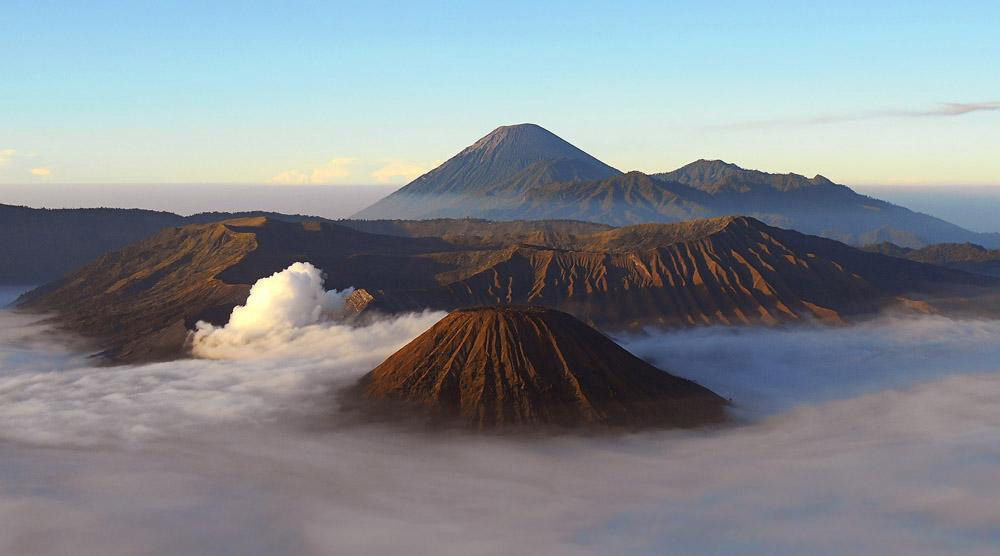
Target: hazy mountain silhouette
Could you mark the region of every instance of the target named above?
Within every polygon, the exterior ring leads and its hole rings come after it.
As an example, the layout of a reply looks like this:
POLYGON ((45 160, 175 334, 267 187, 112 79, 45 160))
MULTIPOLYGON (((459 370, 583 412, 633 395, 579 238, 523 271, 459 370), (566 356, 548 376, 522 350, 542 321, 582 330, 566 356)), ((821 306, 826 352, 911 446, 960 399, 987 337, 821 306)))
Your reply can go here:
POLYGON ((931 245, 918 249, 907 248, 888 242, 884 242, 863 247, 867 251, 874 252, 915 261, 938 265, 974 273, 1000 277, 1000 250, 991 250, 979 245, 968 243, 947 243, 931 245))
POLYGON ((300 221, 311 217, 264 212, 222 213, 217 212, 196 214, 187 217, 168 212, 136 209, 98 208, 70 209, 41 209, 0 204, 0 285, 35 285, 52 281, 108 252, 149 237, 165 228, 230 219, 245 216, 265 216, 290 221, 300 221))
POLYGON ((398 402, 439 419, 457 419, 477 429, 507 429, 546 426, 575 427, 694 426, 723 421, 726 400, 703 387, 660 370, 624 350, 608 337, 566 313, 539 307, 479 307, 454 311, 384 361, 360 380, 361 391, 367 399, 398 402))
POLYGON ((654 174, 655 178, 682 183, 710 194, 715 195, 722 193, 758 193, 772 191, 786 192, 806 188, 838 186, 826 178, 818 175, 810 179, 797 174, 771 174, 754 170, 747 170, 735 165, 719 160, 706 160, 702 159, 670 172, 654 174))
POLYGON ((671 172, 649 175, 634 171, 623 175, 536 125, 526 124, 499 128, 427 174, 354 216, 358 218, 407 219, 450 217, 469 217, 493 219, 533 219, 574 218, 615 225, 676 221, 735 214, 749 215, 768 223, 859 245, 885 241, 913 247, 942 242, 973 242, 1000 247, 1000 234, 979 234, 940 219, 859 194, 820 175, 810 178, 796 174, 775 174, 745 169, 719 160, 699 160, 671 172))
POLYGON ((377 219, 397 219, 451 216, 465 216, 471 208, 464 205, 469 196, 487 195, 495 188, 514 194, 520 193, 524 188, 541 183, 581 179, 599 179, 616 176, 619 172, 543 128, 532 123, 499 127, 433 170, 419 177, 404 187, 355 215, 356 218, 377 219))
MULTIPOLYGON (((745 169, 720 161, 699 160, 672 172, 652 175, 619 172, 535 124, 499 127, 439 167, 358 214, 363 219, 418 219, 471 217, 499 220, 546 219, 576 219, 619 226, 647 222, 670 222, 735 214, 750 215, 765 222, 858 245, 887 242, 914 248, 936 243, 971 243, 1000 248, 1000 234, 977 234, 939 219, 858 194, 821 176, 809 178, 795 174, 773 174, 745 169)), ((318 218, 261 211, 234 213, 204 213, 185 217, 173 213, 134 209, 45 209, 0 205, 0 285, 36 284, 51 281, 105 253, 150 236, 164 228, 250 216, 264 216, 291 221, 314 220, 318 218)), ((361 229, 371 229, 366 223, 348 220, 341 223, 361 229)))

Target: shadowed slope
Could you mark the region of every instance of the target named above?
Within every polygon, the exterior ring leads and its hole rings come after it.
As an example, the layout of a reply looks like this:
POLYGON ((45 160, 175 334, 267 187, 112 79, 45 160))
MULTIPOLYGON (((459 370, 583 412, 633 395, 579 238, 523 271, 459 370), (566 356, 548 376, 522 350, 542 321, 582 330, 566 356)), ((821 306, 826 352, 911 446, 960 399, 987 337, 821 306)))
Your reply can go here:
POLYGON ((671 222, 732 214, 749 215, 773 225, 856 244, 887 240, 910 246, 918 246, 937 241, 978 241, 994 244, 1000 243, 1000 235, 978 234, 933 217, 862 195, 820 176, 809 178, 795 174, 772 174, 743 168, 719 161, 698 161, 673 172, 651 175, 635 172, 600 180, 546 183, 527 189, 503 202, 483 203, 471 207, 468 215, 499 219, 522 218, 573 218, 618 226, 654 222, 671 222))
POLYGON ((172 213, 146 210, 98 208, 90 209, 37 209, 20 206, 0 205, 0 284, 40 284, 56 278, 92 260, 101 254, 149 237, 165 227, 182 225, 184 218, 172 213))
POLYGON ((184 217, 175 213, 137 209, 93 208, 69 209, 41 209, 0 204, 0 285, 37 285, 57 279, 107 253, 152 236, 165 228, 213 222, 242 217, 262 216, 294 222, 317 218, 257 211, 244 213, 201 213, 184 217))
POLYGON ((997 281, 928 265, 863 252, 838 242, 773 227, 747 217, 730 217, 672 224, 653 224, 621 228, 577 238, 572 245, 558 249, 520 244, 482 258, 479 271, 473 264, 464 266, 461 273, 449 274, 437 289, 380 291, 375 305, 393 311, 426 308, 449 309, 462 305, 534 304, 562 309, 600 326, 731 324, 775 323, 816 319, 838 323, 854 315, 870 314, 909 295, 924 296, 957 288, 995 285, 997 281))
POLYGON ((354 216, 361 219, 420 218, 448 216, 467 216, 469 209, 470 198, 485 195, 495 186, 511 191, 552 180, 583 179, 599 179, 614 176, 619 172, 534 123, 499 127, 436 168, 354 216), (519 176, 512 182, 501 183, 527 170, 526 174, 519 176), (553 166, 535 164, 552 161, 553 166))
POLYGON ((692 382, 661 371, 630 354, 607 337, 564 312, 540 308, 482 307, 454 311, 387 359, 362 379, 363 392, 371 399, 411 402, 438 417, 456 417, 478 429, 549 425, 570 426, 650 426, 694 426, 723 420, 725 401, 714 393, 692 382))
POLYGON ((634 171, 603 180, 580 181, 543 184, 525 191, 518 201, 504 204, 498 203, 496 207, 482 206, 482 214, 492 218, 562 218, 583 220, 619 226, 647 222, 670 222, 717 215, 710 207, 708 195, 684 185, 659 179, 634 171))
POLYGON ((932 245, 917 249, 906 248, 889 242, 884 242, 864 247, 866 251, 874 252, 915 261, 927 263, 984 275, 1000 277, 1000 250, 989 250, 982 246, 970 243, 945 243, 932 245))
POLYGON ((326 289, 364 288, 359 309, 392 313, 430 308, 444 310, 475 305, 542 305, 566 311, 600 327, 619 328, 656 324, 669 326, 774 323, 814 320, 838 322, 894 304, 921 299, 972 286, 995 287, 997 280, 921 263, 861 251, 834 241, 771 227, 749 217, 726 217, 670 224, 648 224, 614 229, 566 221, 498 223, 470 220, 399 223, 373 222, 373 229, 394 229, 396 236, 374 234, 327 222, 288 222, 258 218, 166 229, 156 236, 107 255, 59 281, 25 294, 18 302, 21 309, 56 313, 63 326, 98 339, 111 358, 124 362, 180 356, 185 334, 197 320, 225 324, 234 305, 243 303, 252 284, 296 262, 309 262, 326 272, 326 289), (430 232, 440 237, 407 237, 430 232))
POLYGON ((746 193, 766 191, 770 190, 784 192, 813 187, 824 187, 845 188, 820 175, 810 178, 797 174, 774 174, 753 170, 747 170, 736 165, 719 160, 707 160, 701 159, 670 172, 654 174, 654 177, 687 185, 713 195, 725 192, 746 193))
POLYGON ((181 354, 187 332, 199 319, 219 324, 227 322, 232 308, 246 301, 251 284, 300 260, 311 261, 327 270, 327 287, 344 290, 353 283, 367 283, 380 288, 421 285, 420 276, 431 283, 437 264, 411 255, 450 249, 449 244, 435 238, 403 238, 369 234, 324 222, 291 223, 260 217, 166 229, 153 237, 101 257, 63 279, 28 292, 15 303, 19 309, 55 313, 61 326, 99 340, 106 356, 117 361, 142 361, 174 358, 181 354), (365 264, 364 257, 385 252, 371 264, 365 264))

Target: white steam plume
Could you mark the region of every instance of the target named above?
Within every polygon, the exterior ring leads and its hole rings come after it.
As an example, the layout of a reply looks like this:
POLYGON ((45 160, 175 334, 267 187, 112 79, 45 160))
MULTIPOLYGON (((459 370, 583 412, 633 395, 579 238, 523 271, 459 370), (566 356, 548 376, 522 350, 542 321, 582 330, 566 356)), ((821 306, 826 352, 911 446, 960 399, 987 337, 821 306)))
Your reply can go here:
POLYGON ((345 300, 352 290, 324 291, 322 271, 310 264, 298 262, 253 284, 245 304, 234 308, 227 326, 217 327, 200 321, 193 335, 193 351, 200 359, 126 367, 95 367, 71 348, 80 345, 68 338, 60 342, 37 317, 0 311, 0 439, 37 445, 90 445, 176 436, 209 424, 263 423, 328 413, 333 404, 329 390, 357 379, 445 315, 440 312, 412 313, 354 323, 343 321, 345 300))
POLYGON ((245 305, 234 307, 228 323, 223 327, 217 327, 205 322, 198 322, 193 337, 193 353, 199 357, 215 359, 233 359, 259 356, 277 351, 287 354, 291 343, 312 345, 317 326, 343 316, 345 301, 354 288, 326 291, 323 287, 324 278, 321 270, 307 262, 296 262, 284 270, 257 281, 252 287, 245 305), (301 341, 306 335, 310 341, 301 341))

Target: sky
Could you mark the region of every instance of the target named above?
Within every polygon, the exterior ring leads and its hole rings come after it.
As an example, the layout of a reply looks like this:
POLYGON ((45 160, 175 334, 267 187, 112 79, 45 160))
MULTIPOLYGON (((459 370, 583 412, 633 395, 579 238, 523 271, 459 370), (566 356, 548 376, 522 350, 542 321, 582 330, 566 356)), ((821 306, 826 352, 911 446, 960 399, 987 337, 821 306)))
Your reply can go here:
POLYGON ((1000 7, 996 2, 622 2, 136 2, 4 1, 0 10, 0 184, 117 183, 194 183, 399 185, 438 164, 499 125, 536 122, 620 170, 665 171, 699 158, 716 158, 767 171, 825 175, 846 185, 1000 185, 1000 42, 996 30, 1000 7))

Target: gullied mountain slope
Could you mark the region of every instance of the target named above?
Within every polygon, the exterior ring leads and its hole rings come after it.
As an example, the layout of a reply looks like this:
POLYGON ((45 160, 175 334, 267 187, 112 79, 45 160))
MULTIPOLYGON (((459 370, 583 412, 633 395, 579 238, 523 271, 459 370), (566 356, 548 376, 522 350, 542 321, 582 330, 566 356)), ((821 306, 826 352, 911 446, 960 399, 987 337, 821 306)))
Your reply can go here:
POLYGON ((436 417, 457 418, 478 429, 544 426, 694 426, 722 421, 726 401, 702 386, 659 370, 624 350, 609 338, 566 313, 544 308, 481 307, 454 311, 391 356, 361 380, 362 391, 369 399, 408 402, 436 417))
POLYGON ((246 219, 168 229, 152 238, 107 255, 63 279, 24 295, 18 305, 25 310, 56 312, 66 327, 97 338, 114 360, 125 361, 178 356, 184 331, 200 319, 222 325, 235 304, 243 303, 251 284, 298 261, 310 262, 325 271, 327 289, 366 289, 365 310, 396 312, 429 308, 447 310, 476 305, 542 305, 566 311, 596 326, 619 328, 655 324, 671 326, 772 323, 818 319, 836 322, 911 298, 940 293, 954 287, 995 286, 998 280, 916 262, 861 251, 834 241, 771 227, 749 217, 728 217, 672 224, 649 224, 574 234, 578 223, 548 222, 506 224, 460 221, 430 223, 444 237, 413 237, 374 234, 327 222, 290 223, 266 218, 246 219), (471 240, 459 230, 482 237, 487 240, 471 240))
POLYGON ((551 180, 601 179, 617 175, 619 172, 534 123, 499 127, 436 168, 368 208, 356 214, 354 218, 373 219, 421 218, 451 216, 471 210, 471 197, 478 197, 488 194, 495 187, 512 193, 533 184, 546 183, 551 180))
POLYGON ((196 225, 182 228, 168 228, 152 238, 103 256, 62 280, 23 295, 16 305, 58 315, 60 324, 85 336, 96 338, 108 356, 120 361, 157 360, 176 356, 196 318, 206 318, 213 310, 221 314, 246 300, 250 285, 225 283, 217 278, 222 272, 236 264, 258 246, 253 234, 239 234, 224 226, 196 225))
POLYGON ((349 228, 321 222, 293 223, 261 217, 165 229, 149 239, 105 255, 63 279, 28 292, 15 303, 18 308, 55 313, 65 327, 100 340, 107 356, 118 361, 149 360, 177 357, 187 333, 197 320, 225 323, 233 307, 244 302, 253 283, 298 261, 311 261, 328 271, 327 287, 343 289, 354 283, 369 283, 378 288, 430 285, 436 262, 412 257, 413 253, 445 251, 453 247, 437 238, 403 238, 363 233, 349 228))
POLYGON ((481 260, 478 272, 473 264, 447 276, 437 288, 378 292, 376 305, 392 310, 496 304, 536 304, 563 309, 595 324, 624 326, 648 324, 679 326, 706 324, 763 324, 814 319, 838 321, 856 314, 870 313, 901 296, 938 291, 952 287, 990 285, 995 282, 943 268, 866 253, 835 241, 771 227, 750 218, 732 217, 674 224, 653 224, 621 228, 578 238, 573 247, 560 249, 520 245, 496 252, 481 260))
POLYGON ((918 249, 907 248, 887 242, 865 246, 866 251, 875 252, 896 257, 957 269, 973 273, 1000 277, 1000 250, 989 250, 982 246, 970 243, 946 243, 932 245, 918 249))

